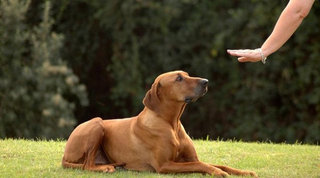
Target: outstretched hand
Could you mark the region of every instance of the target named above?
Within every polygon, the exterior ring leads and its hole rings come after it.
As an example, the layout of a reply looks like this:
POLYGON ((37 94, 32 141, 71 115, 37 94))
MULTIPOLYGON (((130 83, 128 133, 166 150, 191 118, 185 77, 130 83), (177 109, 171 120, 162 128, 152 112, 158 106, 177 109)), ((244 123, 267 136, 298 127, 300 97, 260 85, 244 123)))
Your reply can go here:
POLYGON ((246 49, 230 50, 231 49, 227 50, 228 54, 230 54, 232 56, 238 57, 238 61, 241 62, 256 62, 261 61, 262 57, 261 56, 261 51, 260 53, 259 49, 246 49))

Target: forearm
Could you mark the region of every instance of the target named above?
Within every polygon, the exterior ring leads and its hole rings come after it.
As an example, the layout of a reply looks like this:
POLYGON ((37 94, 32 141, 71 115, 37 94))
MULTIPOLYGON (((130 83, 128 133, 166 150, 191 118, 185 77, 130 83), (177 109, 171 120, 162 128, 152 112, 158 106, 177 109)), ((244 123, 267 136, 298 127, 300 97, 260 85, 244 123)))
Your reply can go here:
POLYGON ((268 56, 279 49, 292 35, 296 30, 302 22, 309 12, 314 2, 314 0, 290 0, 290 1, 287 6, 283 11, 280 16, 271 34, 264 43, 261 48, 265 56, 268 56))

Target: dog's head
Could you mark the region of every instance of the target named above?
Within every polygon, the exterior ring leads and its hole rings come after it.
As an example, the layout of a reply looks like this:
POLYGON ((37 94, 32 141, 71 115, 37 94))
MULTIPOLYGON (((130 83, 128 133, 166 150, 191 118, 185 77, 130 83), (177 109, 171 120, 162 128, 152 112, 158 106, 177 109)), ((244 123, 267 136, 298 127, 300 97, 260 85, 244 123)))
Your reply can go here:
POLYGON ((206 79, 195 77, 190 77, 187 72, 181 71, 172 71, 174 72, 169 72, 159 75, 155 80, 151 88, 147 93, 143 101, 144 105, 150 109, 155 110, 161 103, 168 102, 188 103, 196 101, 200 97, 206 93, 208 89, 208 80, 206 79))

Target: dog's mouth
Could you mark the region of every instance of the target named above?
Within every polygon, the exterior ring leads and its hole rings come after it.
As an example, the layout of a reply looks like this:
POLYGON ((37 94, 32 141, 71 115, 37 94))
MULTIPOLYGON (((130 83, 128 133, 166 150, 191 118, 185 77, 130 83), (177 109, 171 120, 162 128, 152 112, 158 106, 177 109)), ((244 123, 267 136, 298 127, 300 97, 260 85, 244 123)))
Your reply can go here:
POLYGON ((189 104, 189 103, 197 101, 197 99, 203 96, 207 93, 208 89, 206 86, 201 92, 196 92, 200 94, 197 94, 197 96, 187 96, 185 99, 185 103, 189 104))
POLYGON ((196 100, 198 100, 193 97, 186 97, 185 99, 185 103, 190 104, 188 103, 195 102, 196 100))
POLYGON ((207 93, 208 89, 208 87, 205 87, 202 93, 201 97, 205 95, 207 93))

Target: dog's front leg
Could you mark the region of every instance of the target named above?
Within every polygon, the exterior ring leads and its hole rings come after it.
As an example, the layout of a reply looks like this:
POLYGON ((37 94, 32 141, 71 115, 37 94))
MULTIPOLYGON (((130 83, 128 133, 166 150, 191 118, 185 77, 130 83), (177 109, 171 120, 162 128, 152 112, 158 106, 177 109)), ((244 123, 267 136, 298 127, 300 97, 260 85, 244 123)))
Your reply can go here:
POLYGON ((159 169, 155 170, 159 173, 202 173, 207 174, 224 177, 230 175, 220 169, 215 167, 199 161, 193 162, 177 162, 169 161, 171 162, 167 162, 161 165, 159 169))
POLYGON ((227 166, 217 165, 211 165, 218 168, 228 173, 229 174, 234 175, 245 176, 249 176, 258 177, 256 173, 252 171, 241 170, 233 168, 227 166))

